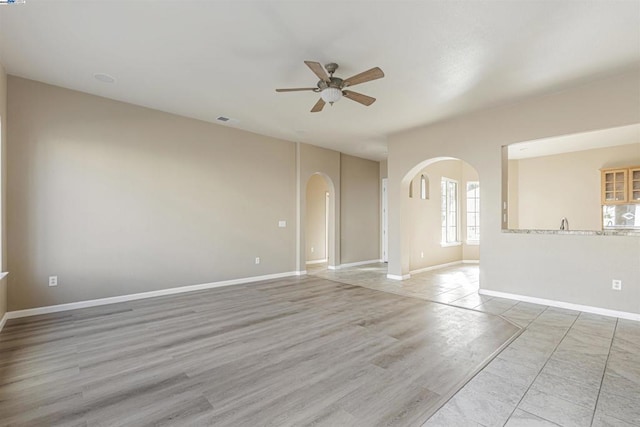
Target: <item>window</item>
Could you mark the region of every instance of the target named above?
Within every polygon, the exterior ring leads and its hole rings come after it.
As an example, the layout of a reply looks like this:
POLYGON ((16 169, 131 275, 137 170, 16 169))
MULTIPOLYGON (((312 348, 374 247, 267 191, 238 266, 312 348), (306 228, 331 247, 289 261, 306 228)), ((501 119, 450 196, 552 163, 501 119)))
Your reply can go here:
POLYGON ((479 188, 479 182, 475 181, 471 181, 466 183, 466 218, 467 222, 466 227, 466 237, 467 243, 475 244, 479 243, 480 236, 479 207, 479 199, 480 195, 479 188))
POLYGON ((441 197, 442 239, 442 245, 452 245, 459 244, 458 235, 458 185, 457 181, 443 177, 441 183, 441 197))
POLYGON ((409 185, 409 198, 413 198, 413 180, 412 180, 409 185))
POLYGON ((423 174, 420 181, 421 183, 421 199, 425 200, 429 198, 429 181, 427 176, 423 174))

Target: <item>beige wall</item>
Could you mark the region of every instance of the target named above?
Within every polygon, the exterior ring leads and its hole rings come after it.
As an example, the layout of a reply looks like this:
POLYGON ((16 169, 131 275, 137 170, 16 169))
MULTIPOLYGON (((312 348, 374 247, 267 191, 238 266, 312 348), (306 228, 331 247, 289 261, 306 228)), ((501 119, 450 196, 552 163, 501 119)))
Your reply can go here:
POLYGON ((315 174, 307 181, 306 198, 306 262, 315 261, 326 260, 327 256, 326 245, 327 238, 326 209, 326 194, 329 190, 327 183, 324 177, 319 174, 315 174))
MULTIPOLYGON (((640 165, 640 143, 628 145, 586 150, 547 156, 509 161, 510 165, 517 163, 515 170, 509 170, 510 180, 512 173, 517 181, 518 195, 518 227, 524 229, 559 229, 561 217, 567 217, 571 230, 602 230, 600 168, 640 165)), ((516 213, 509 212, 509 219, 513 221, 516 213)), ((515 205, 510 199, 510 207, 515 205)))
MULTIPOLYGON (((7 75, 2 65, 0 63, 0 125, 1 129, 0 140, 0 179, 1 183, 0 194, 0 272, 7 272, 6 239, 7 234, 6 219, 6 151, 7 129, 7 75)), ((0 279, 0 322, 7 310, 7 279, 0 279)))
POLYGON ((380 179, 388 178, 387 177, 387 160, 383 160, 379 162, 380 168, 380 179))
POLYGON ((477 172, 468 164, 459 160, 442 160, 429 165, 416 174, 412 180, 413 186, 413 197, 409 198, 407 193, 406 198, 408 199, 410 238, 410 272, 428 267, 466 260, 474 261, 479 259, 479 247, 475 245, 467 245, 466 240, 466 182, 471 181, 478 181, 477 172), (441 181, 443 177, 458 181, 459 201, 459 233, 461 244, 456 246, 441 246, 441 181), (429 187, 429 198, 425 200, 421 199, 421 175, 428 177, 429 187))
POLYGON ((380 259, 380 186, 379 173, 380 167, 378 162, 341 154, 341 193, 342 197, 341 206, 341 264, 380 259))
POLYGON ((9 310, 14 310, 149 291, 194 284, 304 270, 307 184, 315 173, 324 176, 330 196, 329 260, 331 265, 379 258, 379 163, 348 156, 342 162, 341 153, 304 144, 283 141, 230 128, 181 117, 10 76, 9 85, 8 192, 8 262, 11 272, 8 285, 9 310), (47 287, 47 278, 57 274, 59 286, 47 287), (341 207, 341 188, 349 194, 345 208, 341 207), (347 261, 341 261, 341 245, 345 248, 347 261), (287 228, 277 227, 280 220, 287 220, 287 228))
POLYGON ((245 277, 295 271, 296 144, 220 126, 184 118, 14 77, 9 77, 8 200, 9 309, 14 310, 245 277), (48 287, 46 278, 51 275, 58 275, 58 287, 48 287), (278 220, 287 220, 287 228, 278 228, 278 220), (261 264, 255 265, 255 257, 261 257, 261 264))
POLYGON ((394 135, 390 138, 388 163, 389 181, 389 232, 390 253, 389 274, 396 276, 406 275, 410 269, 410 231, 407 227, 408 205, 408 181, 425 166, 427 160, 445 156, 464 159, 477 170, 481 179, 482 260, 480 266, 480 286, 484 289, 562 301, 636 313, 640 310, 640 237, 568 235, 515 234, 502 232, 502 159, 501 146, 523 141, 634 124, 640 117, 640 99, 639 69, 635 68, 626 72, 584 84, 564 91, 524 100, 516 104, 482 111, 394 135), (623 291, 611 291, 611 279, 623 280, 623 291))

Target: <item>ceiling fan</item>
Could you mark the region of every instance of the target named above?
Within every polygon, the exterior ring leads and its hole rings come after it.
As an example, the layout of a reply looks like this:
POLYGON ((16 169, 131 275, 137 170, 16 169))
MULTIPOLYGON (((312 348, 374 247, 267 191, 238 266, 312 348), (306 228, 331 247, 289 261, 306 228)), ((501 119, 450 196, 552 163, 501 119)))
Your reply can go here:
POLYGON ((374 80, 384 77, 384 73, 379 67, 375 67, 346 79, 342 79, 334 76, 334 72, 338 69, 338 64, 334 63, 327 64, 323 67, 320 63, 311 61, 303 61, 314 73, 320 79, 317 84, 317 87, 303 88, 276 89, 276 92, 311 91, 319 93, 321 97, 313 107, 310 112, 320 112, 328 101, 331 105, 339 100, 343 96, 364 105, 369 106, 375 102, 375 98, 345 89, 352 86, 374 80))

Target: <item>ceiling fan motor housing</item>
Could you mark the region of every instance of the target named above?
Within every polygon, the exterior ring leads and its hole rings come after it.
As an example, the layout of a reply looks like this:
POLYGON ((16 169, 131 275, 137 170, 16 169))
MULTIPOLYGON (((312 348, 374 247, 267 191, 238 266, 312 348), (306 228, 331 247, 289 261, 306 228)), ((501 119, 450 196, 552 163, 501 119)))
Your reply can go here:
POLYGON ((325 88, 332 87, 342 89, 344 85, 344 83, 343 79, 335 77, 330 77, 328 83, 322 80, 318 81, 317 85, 320 90, 327 89, 325 88))

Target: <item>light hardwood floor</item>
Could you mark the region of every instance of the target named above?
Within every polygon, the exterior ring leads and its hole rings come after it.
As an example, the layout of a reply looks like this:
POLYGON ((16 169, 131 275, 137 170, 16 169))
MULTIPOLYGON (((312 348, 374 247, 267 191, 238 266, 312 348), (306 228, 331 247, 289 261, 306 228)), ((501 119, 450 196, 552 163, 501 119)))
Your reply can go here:
POLYGON ((419 426, 489 359, 520 331, 512 323, 493 315, 313 277, 278 280, 149 299, 9 321, 0 335, 0 425, 156 425, 285 426, 289 425, 368 426, 382 425, 419 426))

